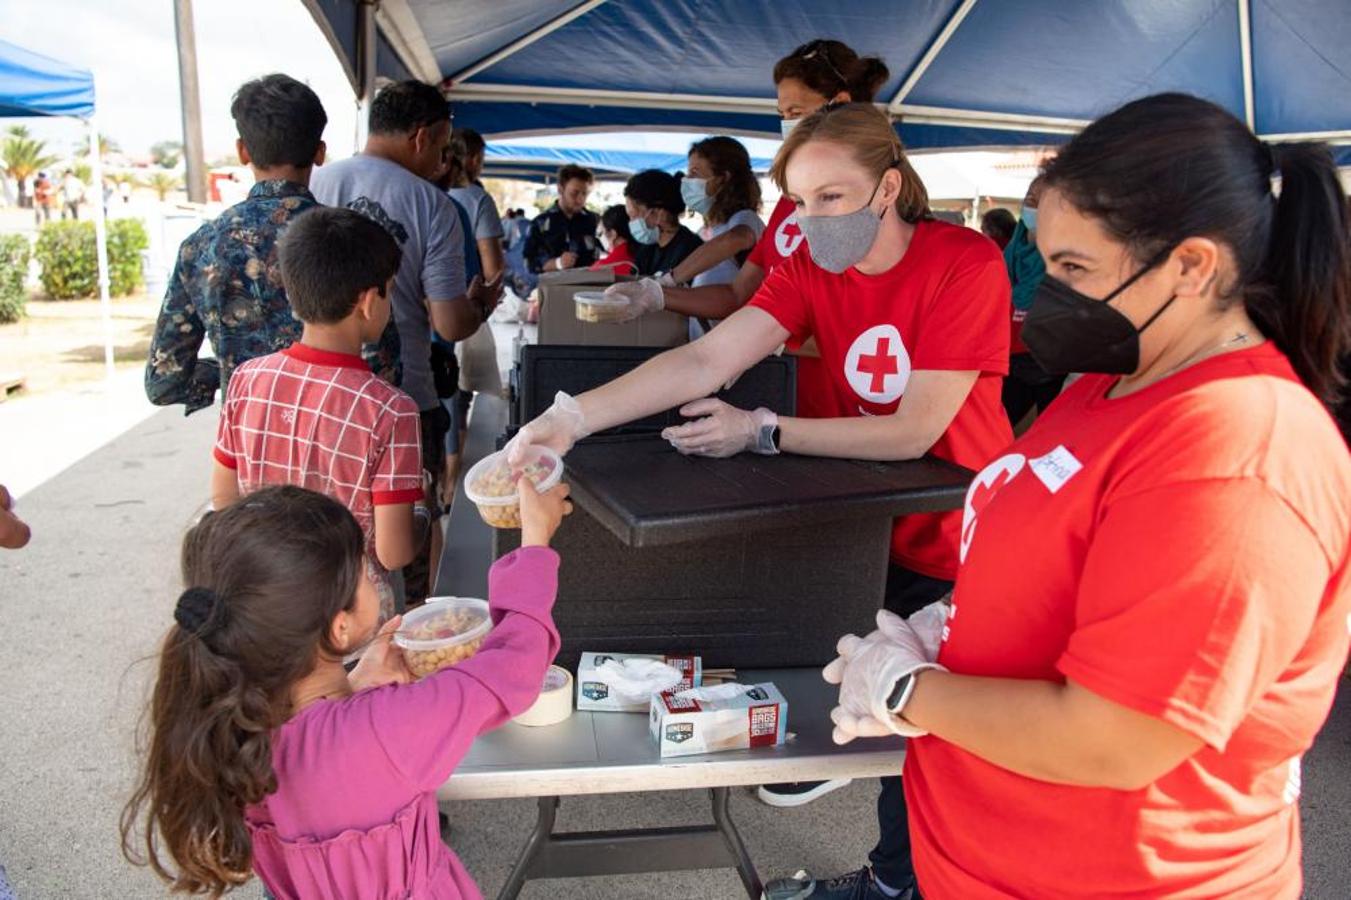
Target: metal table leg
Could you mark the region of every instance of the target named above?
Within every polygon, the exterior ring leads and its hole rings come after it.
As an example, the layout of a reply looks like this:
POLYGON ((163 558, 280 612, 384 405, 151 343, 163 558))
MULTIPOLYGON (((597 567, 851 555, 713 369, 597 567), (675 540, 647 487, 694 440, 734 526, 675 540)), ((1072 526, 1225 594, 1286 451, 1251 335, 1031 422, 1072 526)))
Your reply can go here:
POLYGON ((537 822, 518 858, 508 878, 498 895, 498 900, 516 900, 528 875, 530 869, 541 849, 551 838, 560 801, 557 796, 551 797, 540 797, 538 801, 539 811, 537 822))
POLYGON ((612 831, 553 833, 560 801, 556 796, 538 798, 539 817, 498 896, 498 900, 516 900, 526 880, 596 876, 731 867, 736 869, 750 900, 760 900, 763 888, 756 870, 730 814, 730 787, 709 789, 714 824, 612 831))
POLYGON ((737 828, 730 815, 730 789, 726 787, 710 789, 714 822, 725 841, 738 873, 751 900, 760 900, 763 893, 763 888, 757 872, 737 828))

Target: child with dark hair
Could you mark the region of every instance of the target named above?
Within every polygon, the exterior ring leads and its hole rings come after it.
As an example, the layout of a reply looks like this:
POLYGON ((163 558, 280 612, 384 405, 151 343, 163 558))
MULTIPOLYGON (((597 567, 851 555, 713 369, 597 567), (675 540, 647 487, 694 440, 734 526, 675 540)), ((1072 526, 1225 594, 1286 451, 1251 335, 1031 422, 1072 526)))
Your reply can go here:
POLYGON ((148 721, 148 751, 140 781, 121 818, 123 853, 134 863, 148 865, 176 891, 220 895, 256 875, 277 898, 478 897, 474 882, 438 833, 436 789, 449 777, 476 737, 529 708, 560 643, 552 618, 559 560, 547 545, 570 506, 565 485, 540 495, 522 478, 522 548, 495 563, 489 577, 491 629, 474 657, 414 682, 392 638, 400 619, 377 629, 379 603, 362 567, 363 534, 347 510, 333 499, 292 486, 266 488, 226 510, 209 514, 186 535, 182 552, 183 590, 164 641, 148 721), (341 660, 375 637, 350 675, 341 660))
POLYGON ((318 204, 308 188, 312 167, 322 164, 326 153, 322 135, 327 119, 318 97, 308 86, 283 74, 272 74, 242 85, 230 106, 239 136, 236 146, 240 161, 252 169, 256 182, 245 200, 204 225, 182 243, 148 353, 144 384, 149 401, 158 405, 184 404, 186 414, 213 405, 217 388, 224 390, 236 365, 287 346, 300 336, 300 324, 292 315, 278 267, 275 244, 292 220, 318 204), (205 339, 209 339, 216 358, 200 359, 198 354, 205 339))
POLYGON ((353 210, 320 207, 294 223, 279 247, 284 281, 296 316, 304 323, 300 340, 284 350, 247 362, 236 370, 221 411, 212 481, 212 503, 217 510, 266 485, 295 484, 335 497, 351 511, 363 530, 371 578, 380 594, 383 616, 393 615, 394 594, 388 573, 409 563, 427 536, 431 519, 424 500, 418 408, 409 396, 373 374, 360 355, 362 344, 378 337, 390 318, 390 287, 402 255, 393 238, 378 224, 353 210))

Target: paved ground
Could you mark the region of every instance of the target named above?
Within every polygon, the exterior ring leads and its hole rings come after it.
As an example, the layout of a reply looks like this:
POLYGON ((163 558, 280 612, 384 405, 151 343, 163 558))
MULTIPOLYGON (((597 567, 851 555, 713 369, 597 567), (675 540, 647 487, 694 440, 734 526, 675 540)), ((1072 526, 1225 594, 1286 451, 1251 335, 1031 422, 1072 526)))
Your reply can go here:
MULTIPOLYGON (((0 697, 0 857, 23 899, 165 896, 154 878, 122 861, 116 843, 117 816, 132 781, 135 724, 151 670, 145 662, 171 617, 179 536, 201 507, 214 420, 209 411, 184 419, 176 409, 157 413, 106 447, 26 494, 22 507, 36 534, 28 550, 0 557, 0 665, 8 676, 0 697)), ((802 865, 827 873, 857 865, 873 840, 873 786, 858 783, 802 810, 774 811, 739 793, 733 810, 757 863, 767 875, 802 865)), ((1342 900, 1351 895, 1351 691, 1344 681, 1339 708, 1304 765, 1308 898, 1342 900)), ((489 897, 495 892, 528 829, 534 806, 528 801, 462 803, 452 810, 452 843, 489 897)), ((678 875, 565 881, 527 885, 523 898, 736 898, 740 887, 730 871, 678 875)), ((563 829, 589 829, 700 820, 705 810, 702 794, 688 793, 566 800, 560 819, 563 829)), ((252 886, 235 896, 258 898, 262 893, 252 886)), ((41 443, 48 438, 29 434, 23 438, 41 443)))

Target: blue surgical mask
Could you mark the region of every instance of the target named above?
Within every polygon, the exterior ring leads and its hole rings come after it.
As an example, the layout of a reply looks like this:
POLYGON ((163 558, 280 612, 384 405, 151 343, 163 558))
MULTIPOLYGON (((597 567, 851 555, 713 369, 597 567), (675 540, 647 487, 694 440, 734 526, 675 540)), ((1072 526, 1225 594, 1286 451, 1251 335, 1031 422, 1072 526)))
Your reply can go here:
POLYGON ((800 122, 802 118, 797 118, 793 119, 781 119, 781 134, 784 139, 786 139, 792 131, 800 122))
POLYGON ((657 243, 659 236, 659 229, 649 225, 643 217, 633 217, 629 223, 630 233, 633 239, 640 244, 649 245, 657 243))
POLYGON ((685 176, 681 182, 681 189, 682 197, 687 208, 698 214, 707 214, 713 198, 707 192, 707 179, 685 176))
POLYGON ((1036 207, 1031 207, 1024 205, 1021 210, 1020 215, 1021 220, 1027 229, 1031 231, 1036 231, 1037 213, 1036 207))

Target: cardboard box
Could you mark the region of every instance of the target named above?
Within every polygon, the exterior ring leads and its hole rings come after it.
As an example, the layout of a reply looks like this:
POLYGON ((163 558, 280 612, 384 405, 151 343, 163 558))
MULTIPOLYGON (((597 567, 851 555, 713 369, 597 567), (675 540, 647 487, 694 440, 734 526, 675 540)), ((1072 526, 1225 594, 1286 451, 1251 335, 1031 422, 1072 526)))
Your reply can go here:
POLYGON ((598 670, 607 660, 650 659, 665 662, 683 673, 684 677, 672 690, 679 691, 702 685, 702 661, 699 656, 689 655, 637 654, 609 652, 582 652, 577 669, 577 710, 644 713, 648 711, 650 705, 648 697, 634 702, 616 695, 598 670))
POLYGON ((721 751, 776 746, 786 741, 787 701, 772 682, 746 686, 749 690, 733 698, 722 700, 702 700, 678 697, 673 690, 653 696, 650 707, 650 730, 662 757, 687 756, 721 751))
POLYGON ((649 314, 631 322, 619 323, 591 323, 578 320, 573 296, 576 292, 603 290, 615 282, 639 280, 632 276, 616 276, 612 270, 570 270, 541 274, 539 284, 541 303, 537 342, 542 345, 564 344, 590 346, 674 347, 688 342, 688 320, 685 316, 666 311, 649 314))

